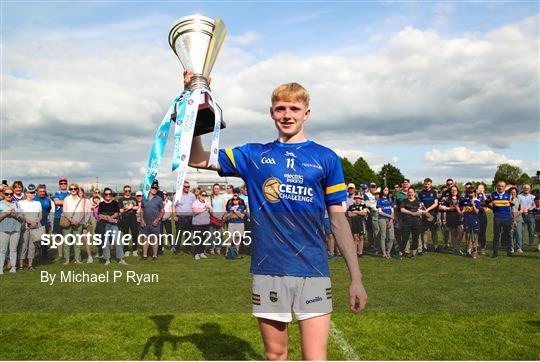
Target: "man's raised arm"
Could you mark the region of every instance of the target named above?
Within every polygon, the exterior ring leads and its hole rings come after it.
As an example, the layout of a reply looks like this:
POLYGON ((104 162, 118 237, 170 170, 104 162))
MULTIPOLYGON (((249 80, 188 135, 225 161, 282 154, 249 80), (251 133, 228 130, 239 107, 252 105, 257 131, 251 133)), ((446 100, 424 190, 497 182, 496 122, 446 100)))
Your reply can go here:
POLYGON ((194 168, 207 169, 219 171, 220 169, 219 164, 213 167, 208 167, 208 161, 210 156, 210 152, 205 150, 201 140, 201 136, 194 137, 192 142, 189 162, 189 166, 194 168))
MULTIPOLYGON (((201 136, 197 136, 193 138, 189 162, 189 166, 194 168, 215 170, 218 171, 220 170, 219 164, 214 167, 208 167, 208 161, 210 156, 210 152, 205 150, 202 141, 201 136)), ((188 87, 191 81, 192 75, 193 77, 193 72, 184 71, 183 75, 184 77, 184 90, 188 87)), ((210 85, 211 80, 209 77, 208 82, 210 85)))

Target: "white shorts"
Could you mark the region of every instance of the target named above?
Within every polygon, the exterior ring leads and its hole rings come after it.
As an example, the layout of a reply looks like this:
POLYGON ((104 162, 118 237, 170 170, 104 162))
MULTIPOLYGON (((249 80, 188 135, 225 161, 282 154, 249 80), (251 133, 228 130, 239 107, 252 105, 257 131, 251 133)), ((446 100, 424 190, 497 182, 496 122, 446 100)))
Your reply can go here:
POLYGON ((263 318, 287 323, 292 321, 291 309, 297 320, 303 320, 319 316, 328 314, 332 312, 332 291, 330 278, 326 277, 303 277, 259 275, 253 275, 252 298, 252 303, 253 315, 258 318, 263 318))

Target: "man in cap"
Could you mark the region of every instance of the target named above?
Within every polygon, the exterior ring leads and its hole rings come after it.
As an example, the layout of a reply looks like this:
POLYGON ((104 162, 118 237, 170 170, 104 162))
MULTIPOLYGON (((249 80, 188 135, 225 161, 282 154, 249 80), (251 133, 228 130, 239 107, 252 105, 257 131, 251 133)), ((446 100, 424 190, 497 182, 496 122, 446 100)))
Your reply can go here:
POLYGON ((369 246, 372 250, 376 250, 380 246, 378 241, 379 233, 378 212, 376 207, 377 201, 376 194, 377 186, 375 182, 371 182, 368 188, 364 194, 364 199, 366 206, 371 210, 366 223, 368 234, 369 246))
POLYGON ((356 193, 356 187, 354 183, 349 183, 347 186, 347 190, 348 194, 347 196, 346 203, 347 209, 350 205, 354 204, 354 197, 356 193))
POLYGON ((141 220, 142 234, 145 235, 145 240, 143 243, 143 250, 142 259, 146 261, 149 244, 147 243, 151 243, 153 255, 152 256, 153 260, 157 260, 157 255, 159 243, 159 236, 161 232, 161 221, 164 213, 163 198, 159 196, 158 192, 159 190, 159 185, 156 179, 152 184, 148 197, 142 201, 141 220))
MULTIPOLYGON (((68 190, 68 180, 64 177, 60 177, 59 181, 59 190, 53 194, 53 201, 55 206, 54 211, 53 234, 59 234, 63 235, 62 227, 61 229, 60 225, 60 221, 63 211, 63 200, 71 194, 68 190)), ((57 249, 58 253, 56 260, 60 260, 63 256, 62 252, 63 250, 62 245, 58 245, 57 249)))
MULTIPOLYGON (((44 227, 44 233, 50 233, 51 227, 49 220, 50 212, 52 208, 52 200, 48 197, 45 183, 37 186, 37 193, 33 200, 40 202, 42 211, 41 218, 41 226, 44 227)), ((48 246, 42 245, 41 248, 41 258, 44 260, 48 259, 48 246)))

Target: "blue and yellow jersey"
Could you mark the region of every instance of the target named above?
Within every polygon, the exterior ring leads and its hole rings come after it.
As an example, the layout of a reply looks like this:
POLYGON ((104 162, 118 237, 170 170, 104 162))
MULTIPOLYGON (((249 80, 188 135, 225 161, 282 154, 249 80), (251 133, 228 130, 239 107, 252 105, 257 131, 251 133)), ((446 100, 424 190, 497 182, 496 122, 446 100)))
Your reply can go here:
POLYGON ((479 209, 480 213, 485 213, 487 210, 488 209, 486 205, 485 207, 486 198, 484 194, 481 194, 477 195, 477 198, 480 202, 482 207, 479 209))
POLYGON ((505 192, 500 195, 497 191, 491 193, 491 200, 492 208, 494 215, 494 219, 500 221, 509 221, 513 220, 512 207, 510 200, 511 196, 509 192, 505 192))
MULTIPOLYGON (((418 192, 418 197, 419 199, 424 205, 427 208, 431 207, 438 198, 437 197, 437 192, 433 189, 427 190, 423 189, 418 192)), ((435 209, 431 211, 431 213, 435 213, 437 212, 437 208, 435 208, 435 209)))
POLYGON ((311 277, 329 276, 324 229, 324 214, 327 206, 341 204, 346 200, 347 193, 340 159, 333 151, 312 141, 290 144, 275 141, 267 144, 249 144, 231 149, 222 149, 219 154, 220 176, 240 176, 247 185, 251 212, 252 250, 251 270, 253 274, 311 277))
MULTIPOLYGON (((470 197, 466 196, 460 200, 459 205, 463 213, 463 224, 466 226, 475 226, 479 224, 479 214, 474 212, 473 204, 473 200, 468 198, 470 197)), ((474 199, 474 204, 480 212, 481 207, 479 199, 474 199)))

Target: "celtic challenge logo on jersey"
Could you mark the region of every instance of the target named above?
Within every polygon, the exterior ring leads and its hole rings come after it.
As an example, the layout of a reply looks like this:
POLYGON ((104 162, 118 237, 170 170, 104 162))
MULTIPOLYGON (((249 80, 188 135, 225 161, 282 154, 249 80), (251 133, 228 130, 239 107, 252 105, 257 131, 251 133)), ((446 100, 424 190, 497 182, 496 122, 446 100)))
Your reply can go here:
POLYGON ((293 185, 285 183, 275 177, 269 177, 263 184, 262 190, 266 200, 271 203, 277 203, 280 199, 284 199, 294 201, 308 202, 313 203, 313 188, 300 185, 293 185))

